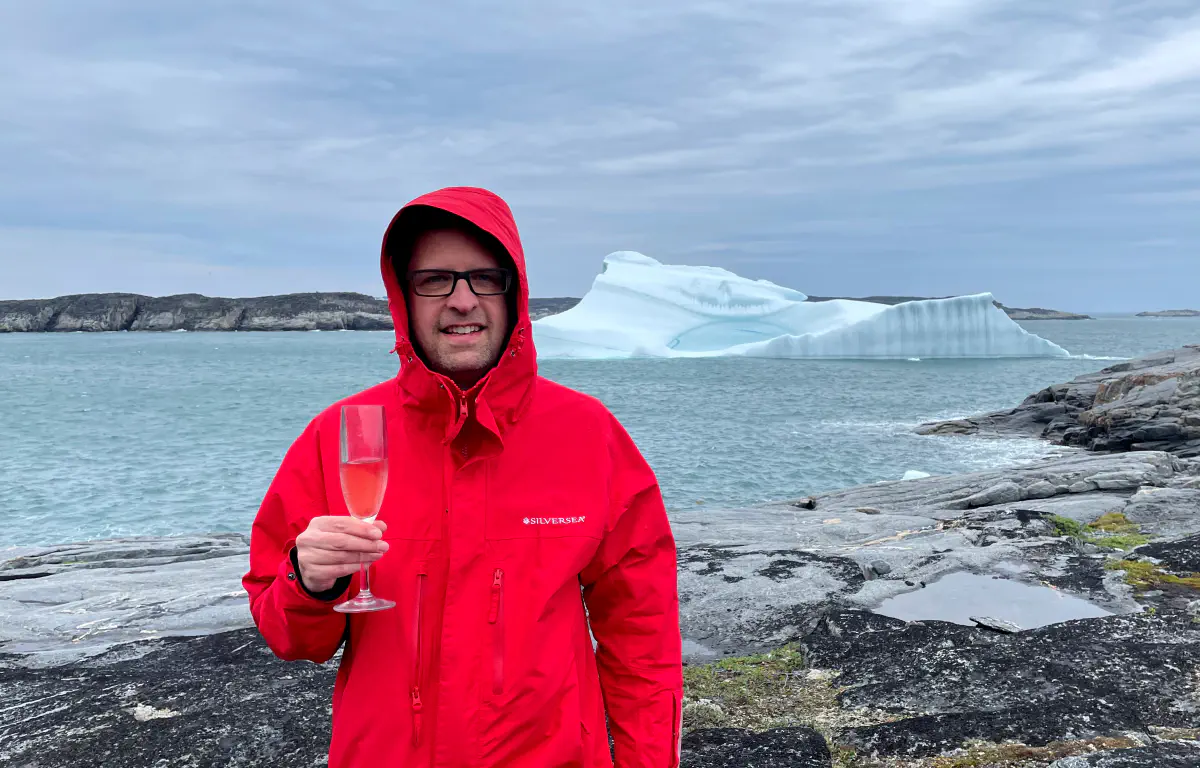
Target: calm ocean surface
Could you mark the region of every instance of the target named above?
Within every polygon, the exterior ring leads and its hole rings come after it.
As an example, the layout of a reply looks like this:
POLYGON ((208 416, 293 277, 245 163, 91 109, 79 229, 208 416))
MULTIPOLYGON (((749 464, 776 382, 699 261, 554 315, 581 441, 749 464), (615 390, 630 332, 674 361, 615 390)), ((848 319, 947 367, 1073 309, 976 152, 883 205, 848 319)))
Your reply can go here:
MULTIPOLYGON (((288 445, 316 412, 334 400, 392 376, 396 367, 390 333, 339 333, 0 334, 0 548, 127 535, 249 530, 256 507, 288 445)), ((909 468, 938 473, 988 468, 1045 454, 1048 447, 1034 440, 976 441, 915 436, 910 429, 920 422, 1012 406, 1037 389, 1112 364, 1106 360, 784 361, 715 359, 658 361, 543 361, 545 376, 602 398, 627 427, 659 475, 668 507, 735 506, 899 477, 909 468)), ((1092 321, 1028 321, 1023 326, 1079 355, 1124 358, 1200 341, 1200 319, 1104 318, 1092 321)))

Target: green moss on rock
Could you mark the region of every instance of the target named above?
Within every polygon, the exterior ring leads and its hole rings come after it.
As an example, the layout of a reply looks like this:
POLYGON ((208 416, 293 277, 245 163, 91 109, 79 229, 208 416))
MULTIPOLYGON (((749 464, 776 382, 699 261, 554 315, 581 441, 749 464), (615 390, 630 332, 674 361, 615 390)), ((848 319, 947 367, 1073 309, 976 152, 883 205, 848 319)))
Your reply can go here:
POLYGON ((1179 576, 1172 574, 1149 562, 1129 560, 1120 560, 1107 563, 1105 567, 1111 570, 1120 570, 1125 572, 1125 581, 1136 589, 1143 590, 1157 589, 1167 585, 1176 585, 1200 591, 1200 573, 1194 573, 1188 576, 1179 576))
POLYGON ((903 717, 874 710, 842 708, 838 697, 844 689, 836 685, 837 671, 808 668, 802 652, 790 645, 768 653, 730 658, 707 664, 685 666, 684 671, 684 693, 683 724, 685 733, 703 728, 730 727, 759 731, 782 727, 808 726, 822 734, 830 746, 835 768, 856 768, 866 764, 856 761, 854 750, 836 745, 836 735, 846 728, 895 721, 903 717))
POLYGON ((1140 525, 1127 519, 1124 514, 1115 512, 1106 514, 1086 525, 1072 519, 1053 514, 1048 518, 1057 535, 1075 539, 1092 545, 1119 550, 1129 550, 1150 542, 1154 538, 1141 533, 1140 525))

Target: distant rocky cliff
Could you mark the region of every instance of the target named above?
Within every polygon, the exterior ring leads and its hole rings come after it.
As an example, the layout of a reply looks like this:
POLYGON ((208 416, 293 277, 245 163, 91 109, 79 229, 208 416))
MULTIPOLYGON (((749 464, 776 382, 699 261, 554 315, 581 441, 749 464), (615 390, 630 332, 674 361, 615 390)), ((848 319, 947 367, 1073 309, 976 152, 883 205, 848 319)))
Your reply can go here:
MULTIPOLYGON (((0 332, 213 331, 391 330, 394 326, 385 301, 359 293, 308 293, 236 299, 187 294, 163 297, 111 293, 74 295, 41 300, 0 301, 0 332)), ((566 310, 580 300, 573 298, 531 299, 531 314, 534 319, 566 310)))
POLYGON ((1094 318, 1085 314, 1072 313, 1053 309, 1036 308, 1021 308, 1009 307, 996 302, 997 306, 1005 312, 1012 320, 1031 320, 1046 319, 1069 320, 1089 320, 1094 318))

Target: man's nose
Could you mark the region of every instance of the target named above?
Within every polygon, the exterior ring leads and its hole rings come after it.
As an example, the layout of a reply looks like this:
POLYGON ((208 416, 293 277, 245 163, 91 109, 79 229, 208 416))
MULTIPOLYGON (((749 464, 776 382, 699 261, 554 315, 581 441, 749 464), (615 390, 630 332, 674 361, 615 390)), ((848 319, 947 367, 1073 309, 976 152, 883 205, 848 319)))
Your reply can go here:
POLYGON ((474 309, 478 304, 478 299, 469 286, 467 279, 463 278, 458 281, 453 291, 447 300, 447 306, 459 312, 466 313, 474 309))

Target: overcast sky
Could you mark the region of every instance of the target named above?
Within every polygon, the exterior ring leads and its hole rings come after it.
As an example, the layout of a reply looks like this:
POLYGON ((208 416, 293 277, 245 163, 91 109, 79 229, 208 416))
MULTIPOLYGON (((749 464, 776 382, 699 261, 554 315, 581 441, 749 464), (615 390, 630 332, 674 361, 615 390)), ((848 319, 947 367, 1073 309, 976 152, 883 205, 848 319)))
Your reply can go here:
POLYGON ((1006 304, 1098 312, 1200 306, 1200 11, 1195 0, 1107 1, 884 0, 651 2, 390 2, 288 3, 270 0, 37 2, 0 4, 0 299, 101 291, 241 296, 315 290, 380 292, 378 240, 396 207, 426 190, 460 184, 488 186, 511 202, 522 230, 535 296, 582 295, 610 251, 632 248, 671 263, 712 264, 818 295, 944 295, 989 291, 1006 304))

